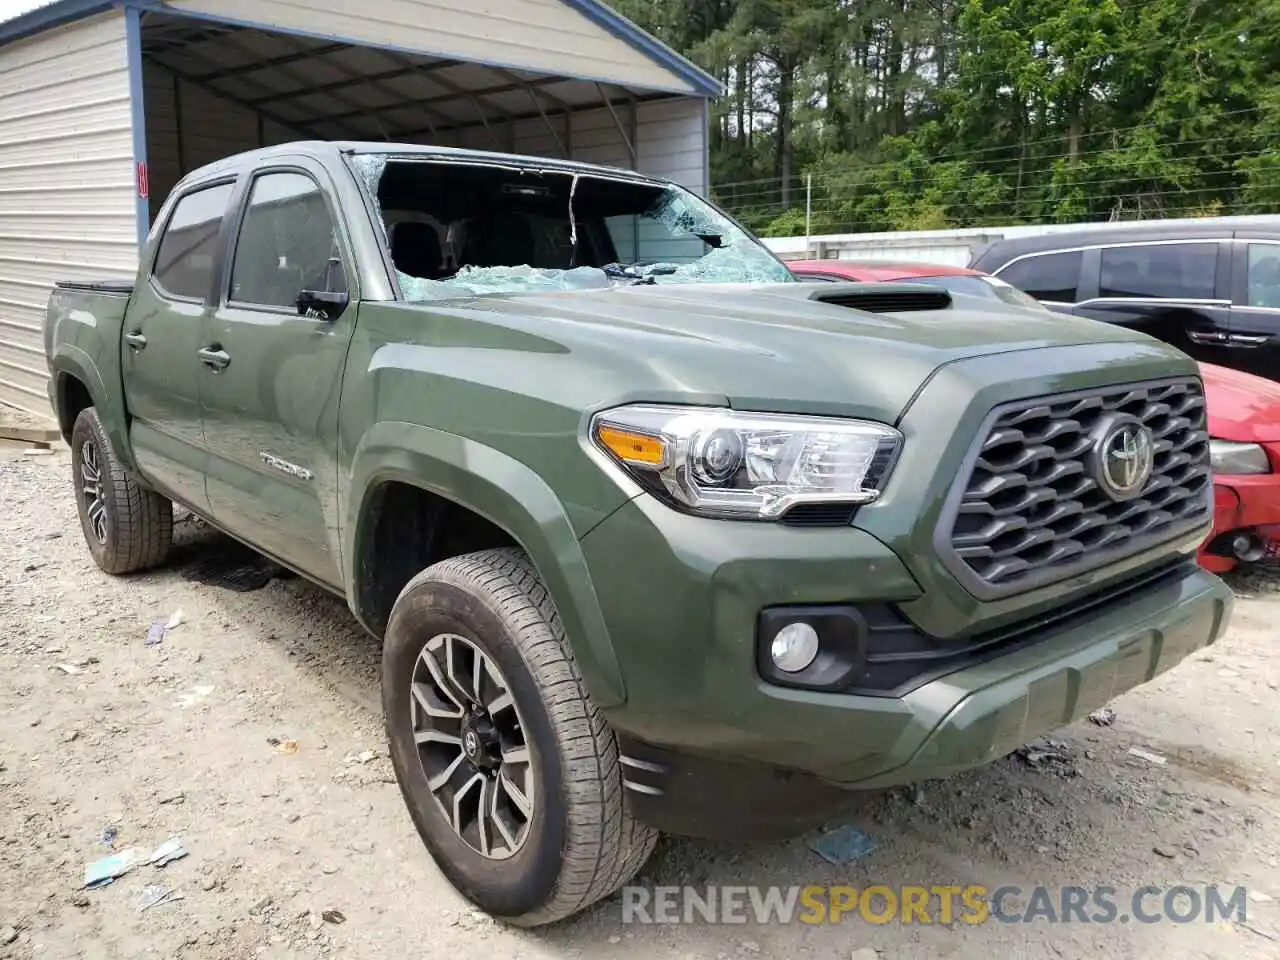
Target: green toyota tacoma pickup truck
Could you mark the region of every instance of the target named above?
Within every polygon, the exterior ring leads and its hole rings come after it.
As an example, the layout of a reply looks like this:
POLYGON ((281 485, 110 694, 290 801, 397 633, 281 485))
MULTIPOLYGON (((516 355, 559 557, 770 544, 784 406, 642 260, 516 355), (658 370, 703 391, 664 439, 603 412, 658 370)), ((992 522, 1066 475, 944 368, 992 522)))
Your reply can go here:
POLYGON ((1211 486, 1203 391, 1195 364, 1172 348, 1117 326, 993 305, 918 286, 799 283, 759 242, 707 202, 677 185, 619 170, 534 158, 389 144, 296 143, 228 158, 186 176, 156 218, 135 283, 62 283, 52 294, 45 333, 53 403, 72 451, 74 488, 88 549, 105 572, 123 574, 162 564, 171 543, 174 502, 337 594, 384 647, 382 690, 391 757, 412 819, 440 868, 463 894, 491 914, 527 926, 559 920, 614 892, 640 869, 661 831, 704 836, 764 836, 805 829, 860 789, 946 775, 1000 758, 1033 737, 1073 721, 1218 639, 1229 617, 1231 592, 1193 562, 1209 526, 1211 486))

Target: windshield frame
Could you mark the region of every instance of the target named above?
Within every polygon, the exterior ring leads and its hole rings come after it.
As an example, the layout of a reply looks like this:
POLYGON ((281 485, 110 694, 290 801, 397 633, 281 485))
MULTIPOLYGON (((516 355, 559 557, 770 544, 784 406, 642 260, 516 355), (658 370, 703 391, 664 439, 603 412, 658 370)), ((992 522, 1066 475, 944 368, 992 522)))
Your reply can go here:
MULTIPOLYGON (((592 165, 574 161, 518 155, 473 153, 465 150, 447 153, 420 152, 405 150, 352 149, 342 151, 342 157, 356 184, 371 222, 388 281, 396 303, 430 303, 431 299, 411 299, 406 296, 392 255, 387 227, 377 189, 387 165, 395 163, 495 169, 518 173, 568 177, 574 179, 591 179, 635 185, 665 192, 674 191, 696 208, 700 204, 737 231, 745 243, 779 268, 777 281, 751 280, 738 282, 777 283, 797 282, 783 261, 753 232, 707 197, 676 181, 627 170, 592 165), (370 161, 377 166, 376 180, 369 171, 370 161)), ((459 290, 458 297, 484 295, 459 290)), ((700 281, 690 280, 686 284, 696 286, 700 281)), ((530 293, 551 291, 524 291, 530 293)))

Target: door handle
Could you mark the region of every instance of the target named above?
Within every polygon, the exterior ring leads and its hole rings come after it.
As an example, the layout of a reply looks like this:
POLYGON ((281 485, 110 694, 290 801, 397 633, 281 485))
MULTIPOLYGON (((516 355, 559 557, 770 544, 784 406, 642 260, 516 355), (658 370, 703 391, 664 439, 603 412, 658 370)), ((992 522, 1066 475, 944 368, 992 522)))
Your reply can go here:
POLYGON ((230 355, 219 348, 213 347, 198 350, 198 356, 203 364, 215 371, 220 371, 228 367, 231 361, 230 355))
POLYGON ((1187 335, 1192 342, 1200 344, 1220 344, 1228 342, 1228 334, 1220 332, 1190 331, 1187 335))
POLYGON ((1265 344, 1272 338, 1266 335, 1256 335, 1231 334, 1227 336, 1228 346, 1239 347, 1257 347, 1265 344))
POLYGON ((147 338, 139 331, 134 331, 125 335, 124 340, 136 351, 140 351, 146 348, 147 342, 147 338))

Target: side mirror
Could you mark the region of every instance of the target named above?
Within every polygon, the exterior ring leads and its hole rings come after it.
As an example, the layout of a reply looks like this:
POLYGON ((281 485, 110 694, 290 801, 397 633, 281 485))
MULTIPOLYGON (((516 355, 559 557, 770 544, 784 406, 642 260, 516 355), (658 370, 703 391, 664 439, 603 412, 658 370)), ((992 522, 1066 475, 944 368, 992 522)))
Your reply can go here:
POLYGON ((304 290, 299 293, 296 303, 299 315, 314 319, 333 321, 342 315, 349 303, 349 293, 309 290, 304 290))
POLYGON ((340 257, 334 256, 329 259, 326 265, 324 291, 347 291, 347 284, 343 264, 340 257))

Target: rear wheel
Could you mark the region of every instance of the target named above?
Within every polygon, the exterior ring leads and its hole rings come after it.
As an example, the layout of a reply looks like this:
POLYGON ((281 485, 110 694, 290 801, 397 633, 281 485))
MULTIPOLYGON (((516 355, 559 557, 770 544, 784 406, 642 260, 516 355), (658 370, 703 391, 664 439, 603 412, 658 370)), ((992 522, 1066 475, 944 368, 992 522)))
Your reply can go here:
POLYGON ((555 922, 614 892, 635 875, 652 851, 658 834, 633 818, 623 789, 616 740, 587 695, 549 595, 523 551, 501 548, 447 560, 422 572, 404 588, 392 611, 385 640, 382 681, 384 707, 393 765, 415 825, 441 870, 462 894, 491 915, 523 927, 555 922))
POLYGON ((110 574, 122 574, 144 570, 162 564, 172 545, 173 513, 171 502, 159 494, 141 487, 116 458, 95 408, 87 408, 78 415, 72 431, 71 448, 74 487, 82 530, 91 554, 100 568, 110 574))

